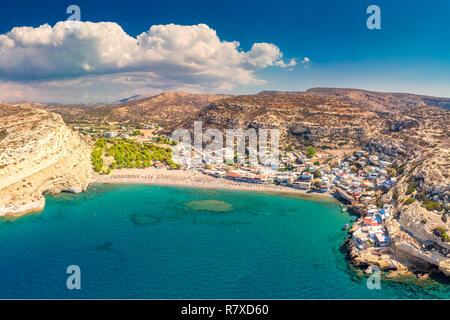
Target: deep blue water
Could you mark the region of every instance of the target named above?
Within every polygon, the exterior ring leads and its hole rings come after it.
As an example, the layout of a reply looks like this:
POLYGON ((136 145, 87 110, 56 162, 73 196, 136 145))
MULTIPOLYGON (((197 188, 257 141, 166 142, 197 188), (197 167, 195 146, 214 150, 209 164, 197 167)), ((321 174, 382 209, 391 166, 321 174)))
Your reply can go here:
MULTIPOLYGON (((106 186, 94 185, 88 193, 48 196, 45 210, 39 214, 29 215, 13 221, 0 221, 0 298, 450 298, 450 286, 439 284, 427 287, 382 282, 380 290, 369 290, 364 279, 358 278, 348 268, 344 254, 338 249, 346 234, 341 228, 352 219, 347 213, 341 213, 339 205, 333 202, 303 200, 295 197, 244 192, 157 186, 106 186), (186 202, 216 199, 232 206, 226 212, 193 210, 186 202), (81 290, 68 290, 66 286, 66 267, 77 264, 81 270, 81 290)), ((219 203, 213 205, 213 209, 220 207, 219 203)))

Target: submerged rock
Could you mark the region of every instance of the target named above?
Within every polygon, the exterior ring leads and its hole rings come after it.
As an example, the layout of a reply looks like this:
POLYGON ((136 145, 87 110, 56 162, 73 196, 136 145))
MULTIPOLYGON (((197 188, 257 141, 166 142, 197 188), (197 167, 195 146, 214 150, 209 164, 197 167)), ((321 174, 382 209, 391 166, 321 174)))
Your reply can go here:
POLYGON ((143 225, 155 225, 160 223, 162 219, 161 217, 149 214, 133 214, 129 216, 131 217, 130 218, 133 223, 138 226, 143 225))
POLYGON ((222 201, 216 200, 203 200, 199 201, 192 201, 185 204, 186 207, 192 210, 199 211, 204 211, 223 212, 227 212, 231 210, 232 210, 232 205, 222 201))

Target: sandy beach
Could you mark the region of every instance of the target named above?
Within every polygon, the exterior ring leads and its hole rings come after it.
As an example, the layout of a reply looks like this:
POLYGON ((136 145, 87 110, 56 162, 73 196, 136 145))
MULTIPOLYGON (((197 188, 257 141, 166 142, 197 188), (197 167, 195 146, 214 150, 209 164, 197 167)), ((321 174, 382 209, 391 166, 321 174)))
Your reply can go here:
POLYGON ((247 191, 267 193, 280 193, 294 195, 305 198, 328 201, 336 201, 334 197, 329 193, 312 193, 301 190, 283 186, 279 186, 272 184, 256 184, 233 181, 221 178, 215 178, 199 172, 183 170, 169 170, 165 168, 157 169, 152 167, 143 169, 120 169, 114 170, 110 175, 99 175, 92 183, 107 184, 143 184, 160 185, 181 186, 199 188, 221 189, 247 191))

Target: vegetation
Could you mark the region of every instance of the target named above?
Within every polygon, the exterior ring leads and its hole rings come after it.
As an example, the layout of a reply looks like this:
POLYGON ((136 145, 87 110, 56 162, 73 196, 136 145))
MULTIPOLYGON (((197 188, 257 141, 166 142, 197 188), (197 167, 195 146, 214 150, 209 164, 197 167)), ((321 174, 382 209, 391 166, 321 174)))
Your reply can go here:
POLYGON ((383 208, 383 207, 385 203, 383 200, 382 200, 380 195, 377 195, 376 198, 376 204, 377 208, 383 208))
POLYGON ((154 162, 159 162, 164 163, 173 168, 179 168, 180 164, 175 164, 172 160, 172 150, 169 148, 165 148, 146 143, 140 143, 130 139, 107 139, 101 138, 96 141, 94 150, 92 154, 92 163, 96 172, 109 173, 111 169, 122 168, 143 168, 152 166, 154 162), (103 155, 115 158, 107 170, 103 170, 103 155))
POLYGON ((421 222, 422 224, 426 224, 427 223, 427 219, 423 218, 422 217, 421 222))
POLYGON ((428 201, 428 202, 425 207, 428 211, 432 211, 437 210, 435 211, 441 212, 443 209, 442 205, 436 202, 432 201, 428 201))
POLYGON ((415 202, 416 199, 411 197, 409 198, 406 200, 405 199, 404 205, 409 205, 415 202))
POLYGON ((106 140, 103 138, 97 140, 94 146, 94 149, 92 153, 91 158, 92 164, 96 172, 101 172, 103 167, 103 158, 102 160, 103 151, 106 145, 106 140))
POLYGON ((111 165, 112 167, 121 168, 143 168, 151 166, 157 161, 168 165, 172 168, 180 167, 172 161, 172 149, 160 147, 147 143, 142 144, 130 139, 119 139, 114 141, 113 145, 106 150, 106 156, 113 156, 115 160, 111 165))
POLYGON ((396 187, 393 191, 393 193, 392 197, 394 200, 398 200, 399 196, 399 193, 397 188, 396 187))
POLYGON ((309 158, 313 158, 316 154, 316 150, 313 146, 309 146, 306 150, 306 156, 309 158))
POLYGON ((442 205, 436 202, 430 200, 423 192, 420 192, 415 195, 415 198, 423 204, 428 211, 435 211, 435 210, 439 212, 443 211, 443 209, 442 205))
POLYGON ((286 164, 284 169, 286 170, 284 171, 292 171, 294 168, 295 167, 291 164, 286 164))
POLYGON ((134 136, 136 136, 141 135, 141 131, 139 130, 136 130, 132 131, 131 135, 134 136))
POLYGON ((419 180, 412 177, 409 180, 408 189, 407 187, 406 195, 411 194, 415 192, 417 187, 419 186, 419 180))
POLYGON ((158 136, 156 140, 159 143, 170 145, 176 145, 179 143, 176 141, 174 141, 168 138, 169 137, 162 136, 158 136))
POLYGON ((441 241, 446 242, 450 241, 450 238, 448 234, 447 233, 445 228, 441 226, 442 227, 437 227, 433 229, 433 233, 437 236, 441 238, 441 241))
POLYGON ((314 179, 315 178, 317 178, 321 177, 321 173, 319 169, 316 169, 313 174, 314 179))
POLYGON ((416 191, 415 187, 414 182, 410 183, 409 183, 406 193, 407 195, 410 194, 414 193, 416 191))
POLYGON ((101 172, 103 165, 103 161, 102 157, 101 157, 103 153, 103 149, 99 148, 95 148, 92 153, 91 159, 93 167, 96 172, 101 172))

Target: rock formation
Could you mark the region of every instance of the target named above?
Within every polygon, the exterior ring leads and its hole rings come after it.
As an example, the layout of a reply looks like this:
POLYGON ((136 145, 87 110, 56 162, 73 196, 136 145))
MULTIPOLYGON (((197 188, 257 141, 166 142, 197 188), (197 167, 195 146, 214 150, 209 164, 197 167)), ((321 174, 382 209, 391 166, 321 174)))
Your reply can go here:
POLYGON ((70 192, 80 192, 86 189, 91 180, 90 146, 83 138, 69 129, 64 123, 60 115, 33 108, 26 105, 0 104, 0 166, 0 215, 19 215, 43 209, 45 202, 43 194, 47 193, 70 192))

